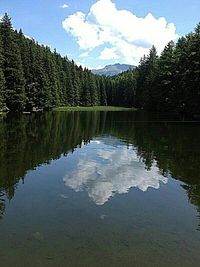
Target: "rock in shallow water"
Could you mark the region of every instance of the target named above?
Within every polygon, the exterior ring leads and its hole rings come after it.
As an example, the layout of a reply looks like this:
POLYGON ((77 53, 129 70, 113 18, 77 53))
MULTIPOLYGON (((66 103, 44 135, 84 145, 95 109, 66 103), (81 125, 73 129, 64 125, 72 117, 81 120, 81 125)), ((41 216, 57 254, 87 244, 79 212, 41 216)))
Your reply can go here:
POLYGON ((33 235, 33 238, 38 241, 41 242, 45 239, 44 238, 43 234, 39 232, 35 232, 33 235))

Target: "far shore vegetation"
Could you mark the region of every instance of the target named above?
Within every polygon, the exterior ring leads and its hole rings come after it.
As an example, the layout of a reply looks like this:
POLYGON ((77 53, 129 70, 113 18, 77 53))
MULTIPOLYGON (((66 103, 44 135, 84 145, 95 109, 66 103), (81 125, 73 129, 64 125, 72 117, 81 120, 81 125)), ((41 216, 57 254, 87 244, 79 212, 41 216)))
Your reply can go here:
POLYGON ((112 106, 96 106, 80 107, 81 106, 74 107, 64 106, 62 107, 55 108, 52 110, 57 111, 134 111, 137 109, 133 108, 122 107, 112 106))

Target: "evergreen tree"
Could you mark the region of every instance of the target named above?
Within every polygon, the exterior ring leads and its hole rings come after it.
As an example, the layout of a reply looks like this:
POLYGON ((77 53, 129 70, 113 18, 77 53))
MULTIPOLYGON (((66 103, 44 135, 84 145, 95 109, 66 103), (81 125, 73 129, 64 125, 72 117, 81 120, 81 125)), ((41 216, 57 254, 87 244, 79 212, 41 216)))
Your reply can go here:
POLYGON ((175 97, 174 93, 175 87, 174 89, 175 83, 175 76, 176 68, 175 55, 174 50, 175 52, 175 47, 174 42, 170 41, 166 46, 160 57, 158 62, 158 66, 159 70, 155 85, 154 96, 156 104, 158 110, 169 110, 175 107, 175 97))
POLYGON ((4 110, 5 108, 5 100, 4 96, 5 92, 5 81, 3 69, 4 63, 3 55, 3 51, 1 37, 0 35, 0 112, 4 110))
POLYGON ((15 34, 12 28, 11 20, 7 14, 1 19, 0 27, 0 31, 2 38, 3 49, 4 63, 4 69, 5 83, 6 91, 5 95, 7 108, 12 111, 22 111, 25 106, 25 82, 23 72, 21 56, 19 48, 15 39, 15 34))
POLYGON ((103 106, 107 106, 107 99, 106 90, 105 81, 102 77, 100 80, 100 104, 103 106))
POLYGON ((73 95, 71 96, 73 100, 73 106, 79 106, 80 102, 80 88, 81 84, 78 73, 78 69, 76 65, 75 65, 73 61, 72 60, 71 71, 71 75, 73 87, 73 95))
POLYGON ((97 87, 94 75, 93 76, 90 72, 89 76, 89 80, 90 96, 90 105, 93 106, 98 105, 99 103, 99 101, 97 91, 97 87))
POLYGON ((82 96, 82 105, 85 106, 90 106, 91 104, 90 86, 89 83, 89 74, 87 70, 85 70, 84 73, 83 91, 82 96))
POLYGON ((151 110, 155 108, 155 90, 156 80, 158 72, 158 58, 156 48, 153 46, 150 50, 149 56, 148 56, 146 64, 147 64, 147 73, 145 81, 145 90, 144 95, 145 99, 144 103, 144 107, 151 110))

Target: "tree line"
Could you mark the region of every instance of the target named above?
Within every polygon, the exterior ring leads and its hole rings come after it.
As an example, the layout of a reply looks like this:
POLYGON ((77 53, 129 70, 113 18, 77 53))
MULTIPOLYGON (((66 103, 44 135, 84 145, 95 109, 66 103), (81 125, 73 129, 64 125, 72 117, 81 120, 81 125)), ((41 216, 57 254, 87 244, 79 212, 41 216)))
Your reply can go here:
POLYGON ((58 106, 90 106, 101 105, 122 106, 142 108, 155 111, 173 111, 179 113, 187 113, 196 114, 200 113, 200 24, 198 24, 194 31, 186 36, 179 39, 176 44, 172 41, 167 44, 159 57, 154 46, 150 49, 149 55, 143 57, 135 70, 130 70, 114 77, 107 77, 94 75, 90 70, 77 65, 66 57, 62 57, 56 51, 52 52, 50 48, 46 46, 38 44, 35 40, 25 37, 21 30, 19 32, 13 29, 10 17, 6 13, 0 23, 0 111, 5 111, 7 110, 15 112, 41 110, 48 110, 58 106))
POLYGON ((8 110, 13 111, 18 111, 49 110, 57 106, 67 105, 72 106, 80 106, 107 105, 107 99, 104 78, 99 76, 92 74, 90 70, 79 67, 75 64, 73 60, 71 61, 66 57, 61 57, 56 51, 52 52, 50 48, 46 46, 40 45, 32 39, 25 37, 21 29, 19 32, 13 29, 10 17, 6 13, 0 23, 0 111, 8 110))
POLYGON ((172 41, 167 44, 159 57, 154 46, 150 49, 149 55, 143 57, 136 69, 132 71, 130 70, 117 76, 112 78, 112 82, 114 90, 114 94, 115 104, 120 105, 134 106, 139 108, 143 108, 147 110, 160 111, 172 111, 179 113, 200 114, 200 22, 193 32, 181 38, 175 43, 172 41))

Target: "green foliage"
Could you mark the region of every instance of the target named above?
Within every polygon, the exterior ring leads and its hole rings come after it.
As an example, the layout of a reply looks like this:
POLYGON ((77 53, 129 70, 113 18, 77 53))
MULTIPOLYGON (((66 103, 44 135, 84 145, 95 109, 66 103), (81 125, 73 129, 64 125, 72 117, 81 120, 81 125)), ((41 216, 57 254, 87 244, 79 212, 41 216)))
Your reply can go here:
POLYGON ((0 34, 0 112, 4 110, 5 108, 5 81, 3 69, 4 60, 3 55, 3 50, 1 36, 0 34))
POLYGON ((82 105, 93 106, 101 103, 106 105, 107 101, 104 88, 100 93, 99 81, 103 78, 94 75, 87 69, 84 70, 66 57, 61 57, 56 51, 52 52, 49 47, 42 46, 33 40, 26 38, 23 34, 21 29, 19 32, 13 30, 11 20, 6 13, 0 24, 0 36, 2 40, 2 46, 0 41, 0 111, 5 109, 5 104, 8 109, 12 111, 21 111, 48 110, 61 105, 78 106, 82 105))
POLYGON ((185 37, 180 38, 176 45, 172 41, 168 43, 159 57, 157 55, 155 47, 151 48, 148 56, 144 56, 141 60, 138 67, 134 70, 121 74, 111 79, 110 84, 111 86, 107 88, 108 102, 109 105, 115 104, 113 105, 133 106, 155 111, 173 111, 177 113, 193 115, 196 114, 200 114, 200 24, 198 24, 194 32, 189 34, 185 37))
POLYGON ((25 86, 24 88, 25 83, 23 71, 20 50, 16 38, 16 33, 12 30, 11 20, 6 13, 0 24, 0 30, 2 41, 4 61, 3 67, 4 71, 5 81, 5 87, 6 85, 5 92, 6 104, 10 111, 20 111, 24 109, 25 103, 25 86))
POLYGON ((121 107, 117 106, 119 107, 111 106, 94 106, 90 107, 92 106, 86 107, 88 106, 80 107, 76 107, 62 106, 64 107, 59 107, 54 109, 54 111, 60 111, 58 112, 63 111, 134 111, 137 109, 131 108, 121 107))
POLYGON ((109 105, 123 106, 127 107, 131 107, 135 106, 135 102, 137 78, 137 74, 135 71, 129 70, 128 71, 116 76, 113 78, 105 78, 107 79, 105 84, 106 88, 107 100, 109 105))

